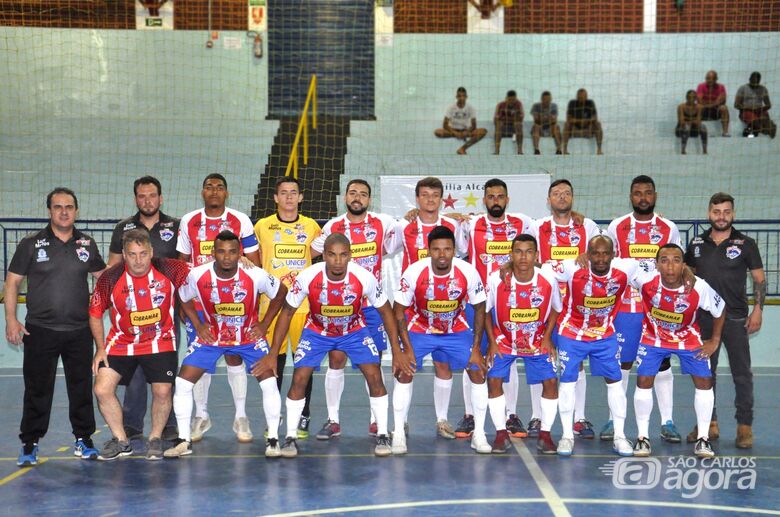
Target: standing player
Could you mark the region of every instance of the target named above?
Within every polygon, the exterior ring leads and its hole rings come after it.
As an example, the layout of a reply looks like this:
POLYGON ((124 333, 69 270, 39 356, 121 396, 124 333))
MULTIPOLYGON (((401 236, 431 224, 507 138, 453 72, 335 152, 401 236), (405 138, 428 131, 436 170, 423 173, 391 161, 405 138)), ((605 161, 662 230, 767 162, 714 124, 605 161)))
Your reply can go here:
POLYGON ((368 384, 371 409, 376 418, 377 432, 375 456, 387 456, 391 454, 390 440, 387 433, 388 395, 381 376, 380 354, 365 320, 363 304, 364 298, 379 313, 391 342, 398 342, 398 333, 389 303, 375 277, 364 269, 351 263, 351 248, 355 246, 343 234, 333 233, 326 238, 324 244, 324 261, 301 272, 293 282, 277 323, 272 349, 277 351, 288 331, 291 319, 305 298, 309 300, 310 312, 294 357, 295 369, 286 402, 287 422, 287 435, 280 454, 285 457, 295 457, 298 453, 296 421, 298 422, 305 403, 304 398, 305 387, 314 370, 319 368, 326 353, 336 350, 347 355, 355 366, 361 370, 368 384))
MULTIPOLYGON (((324 225, 321 236, 312 243, 313 252, 323 253, 325 238, 334 233, 340 233, 346 236, 351 244, 351 259, 358 265, 370 272, 378 283, 382 282, 381 268, 384 254, 393 254, 400 246, 400 239, 396 231, 394 219, 387 215, 367 211, 371 201, 371 187, 365 180, 357 179, 347 183, 345 198, 347 213, 329 221, 324 225)), ((339 414, 340 401, 344 386, 344 369, 347 358, 346 354, 334 348, 329 354, 329 367, 324 380, 328 419, 316 436, 318 440, 326 440, 341 435, 339 414)), ((366 304, 363 309, 366 324, 381 355, 387 346, 382 319, 374 307, 366 304)), ((369 434, 375 435, 377 426, 373 412, 369 426, 369 434)))
MULTIPOLYGON (((280 308, 287 291, 286 287, 262 269, 254 268, 245 270, 238 267, 242 247, 239 237, 228 230, 223 230, 214 238, 212 252, 214 260, 192 269, 185 284, 179 290, 183 310, 195 327, 197 335, 191 344, 177 377, 173 404, 179 430, 179 437, 172 448, 165 451, 164 456, 169 458, 192 454, 191 435, 192 392, 194 385, 205 372, 213 369, 220 357, 228 353, 243 358, 248 373, 259 362, 270 354, 266 336, 268 327, 280 308), (272 299, 264 318, 258 322, 259 297, 264 294, 272 299), (200 321, 195 312, 195 298, 203 309, 204 322, 200 321)), ((276 356, 270 358, 271 367, 263 369, 256 377, 263 393, 263 407, 268 428, 265 454, 269 457, 279 457, 278 429, 281 407, 281 401, 275 378, 276 356)))
MULTIPOLYGON (((633 208, 633 212, 612 221, 606 231, 615 243, 616 257, 634 259, 643 271, 648 272, 655 270, 655 258, 660 247, 668 243, 680 245, 679 231, 673 222, 659 216, 654 212, 657 196, 654 180, 645 174, 633 178, 630 188, 630 201, 633 208)), ((620 303, 620 311, 615 320, 615 327, 620 348, 620 354, 623 390, 627 391, 629 374, 635 359, 642 331, 643 311, 641 297, 636 289, 629 287, 620 303)), ((661 437, 669 443, 678 443, 682 440, 673 421, 673 378, 670 361, 667 357, 662 363, 655 382, 655 389, 661 416, 661 437)), ((600 434, 600 439, 605 440, 613 439, 611 418, 605 425, 600 434)))
POLYGON ((676 355, 680 361, 682 373, 691 375, 695 388, 694 407, 696 415, 698 434, 694 452, 699 457, 713 457, 714 453, 709 440, 708 432, 714 404, 714 397, 709 359, 718 346, 725 319, 725 305, 723 299, 701 278, 694 279, 693 288, 686 292, 684 255, 681 247, 670 243, 661 247, 656 258, 657 270, 653 273, 636 275, 633 284, 640 292, 644 306, 644 319, 643 330, 637 358, 637 384, 634 396, 634 404, 638 433, 633 456, 649 456, 651 452, 648 428, 653 405, 652 385, 661 362, 672 355, 676 355), (709 312, 714 318, 712 337, 704 342, 696 322, 698 309, 709 312))
MULTIPOLYGON (((281 281, 288 289, 297 275, 312 264, 312 257, 320 254, 311 250, 311 243, 322 233, 316 221, 299 213, 299 206, 303 199, 300 182, 291 176, 286 176, 278 179, 276 184, 274 198, 276 205, 276 213, 260 220, 255 224, 254 230, 260 245, 260 251, 263 269, 281 281)), ((309 311, 308 301, 304 300, 291 320, 288 333, 279 350, 277 366, 277 387, 281 390, 288 348, 295 352, 309 311)), ((309 436, 310 406, 312 387, 312 377, 306 387, 306 402, 298 427, 298 439, 305 439, 309 436)), ((269 298, 264 296, 261 300, 260 311, 263 317, 268 308, 269 298)), ((267 331, 269 335, 273 335, 276 322, 276 318, 267 331)))
POLYGON ((125 430, 122 409, 116 394, 118 384, 126 386, 134 379, 136 369, 144 369, 143 380, 152 386, 152 426, 147 446, 146 458, 152 460, 163 459, 162 433, 171 411, 171 394, 178 362, 175 334, 176 289, 185 283, 189 269, 186 263, 179 260, 155 257, 148 231, 138 228, 126 232, 122 239, 124 263, 120 262, 106 271, 97 283, 90 305, 90 327, 96 347, 92 370, 96 377, 94 391, 99 403, 99 408, 113 436, 101 450, 99 460, 111 460, 132 454, 133 450, 125 430), (103 323, 103 315, 109 308, 111 328, 106 338, 103 323))
MULTIPOLYGON (((429 256, 413 264, 403 272, 395 299, 394 311, 404 343, 404 351, 401 350, 397 341, 391 341, 394 356, 408 357, 410 352, 414 354, 415 364, 420 366, 426 355, 436 353, 442 359, 446 358, 451 369, 465 369, 471 380, 470 386, 474 408, 474 428, 471 447, 479 453, 490 453, 492 449, 485 436, 484 423, 488 402, 484 361, 480 346, 484 329, 485 305, 484 287, 475 268, 463 260, 455 258, 455 235, 450 229, 439 225, 429 233, 429 256), (470 328, 465 315, 466 301, 474 307, 474 329, 470 328)), ((392 447, 394 454, 405 454, 407 450, 404 426, 411 401, 413 375, 401 371, 394 386, 393 401, 395 428, 392 447)))
MULTIPOLYGON (((255 264, 260 266, 259 248, 250 219, 247 215, 227 207, 225 203, 229 195, 227 181, 220 173, 209 174, 203 181, 202 196, 205 207, 186 214, 181 221, 177 247, 181 259, 191 263, 195 267, 214 261, 212 253, 216 236, 223 231, 231 231, 240 238, 240 244, 244 255, 255 264)), ((240 356, 225 353, 225 361, 227 365, 227 375, 236 410, 233 427, 239 442, 250 442, 253 437, 246 414, 247 377, 240 356)), ((209 370, 200 380, 194 391, 195 403, 195 418, 192 422, 192 440, 196 442, 202 439, 203 434, 211 428, 211 421, 208 412, 208 394, 213 370, 209 370)), ((188 343, 192 344, 195 337, 195 329, 191 322, 187 322, 188 343)), ((200 307, 196 304, 196 310, 201 311, 200 307)))

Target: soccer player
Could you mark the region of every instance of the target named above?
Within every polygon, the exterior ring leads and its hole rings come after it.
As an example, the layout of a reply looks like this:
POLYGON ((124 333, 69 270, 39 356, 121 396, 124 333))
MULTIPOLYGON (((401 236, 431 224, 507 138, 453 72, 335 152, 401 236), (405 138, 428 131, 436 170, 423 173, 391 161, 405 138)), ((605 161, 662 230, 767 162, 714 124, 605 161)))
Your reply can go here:
POLYGON ((287 422, 287 435, 280 454, 285 457, 294 457, 298 455, 297 424, 304 406, 305 387, 314 370, 319 368, 323 358, 329 351, 336 350, 347 355, 355 366, 360 369, 368 383, 371 409, 376 419, 377 431, 375 456, 387 456, 391 454, 390 440, 387 433, 388 398, 380 370, 380 354, 365 320, 363 304, 364 299, 379 313, 391 342, 397 343, 398 333, 389 303, 377 279, 363 268, 351 262, 353 245, 342 233, 332 233, 325 240, 323 257, 325 262, 316 264, 302 271, 293 282, 278 319, 271 349, 278 350, 288 331, 290 322, 298 307, 308 298, 310 312, 294 357, 295 369, 286 402, 287 422))
MULTIPOLYGON (((413 264, 402 273, 393 308, 402 338, 410 341, 409 346, 404 340, 402 352, 397 341, 391 341, 393 355, 414 354, 415 365, 421 365, 425 355, 437 353, 440 359, 446 359, 451 369, 466 369, 470 377, 475 425, 471 445, 478 453, 490 453, 492 449, 485 436, 484 423, 488 401, 487 387, 485 381, 485 367, 480 345, 484 328, 485 306, 484 286, 475 268, 463 260, 455 258, 455 234, 448 228, 441 226, 433 228, 428 237, 430 256, 413 264), (465 315, 466 302, 474 307, 474 329, 470 328, 465 315)), ((413 375, 402 372, 396 375, 393 397, 395 431, 392 444, 393 454, 405 454, 407 450, 404 426, 411 402, 413 375)))
POLYGON ((634 404, 638 433, 633 456, 649 456, 651 452, 648 428, 653 405, 652 387, 661 362, 672 355, 676 355, 680 361, 682 373, 691 375, 695 387, 694 406, 696 415, 698 434, 694 452, 698 457, 713 457, 714 453, 709 440, 708 432, 714 404, 714 396, 709 358, 713 355, 719 343, 725 320, 725 302, 703 279, 695 278, 692 289, 686 290, 684 254, 678 245, 669 243, 661 246, 656 257, 656 272, 637 275, 632 283, 639 290, 644 306, 644 324, 637 357, 637 383, 634 395, 634 404), (709 312, 714 318, 712 337, 704 342, 696 322, 698 309, 709 312))
MULTIPOLYGON (((257 241, 251 221, 247 215, 227 207, 225 203, 229 195, 227 181, 221 174, 214 173, 209 175, 203 180, 202 197, 205 207, 186 214, 181 221, 177 247, 179 258, 191 263, 195 267, 214 261, 212 252, 216 236, 221 232, 227 230, 239 236, 241 248, 246 257, 257 266, 261 265, 257 241)), ((246 414, 247 376, 242 365, 241 357, 227 353, 225 357, 228 381, 236 410, 234 419, 233 428, 239 442, 250 442, 253 437, 246 414)), ((204 433, 211 428, 211 422, 208 412, 208 395, 213 369, 201 376, 194 391, 195 405, 195 417, 192 423, 191 437, 194 442, 201 440, 204 433)), ((188 344, 192 344, 196 336, 195 327, 192 322, 186 321, 188 344)), ((203 311, 196 303, 196 309, 200 317, 203 311)))
POLYGON ((537 450, 543 454, 557 454, 556 446, 550 437, 550 430, 557 414, 558 393, 554 346, 551 339, 557 318, 562 309, 561 294, 558 284, 552 276, 534 267, 538 258, 537 241, 532 235, 520 234, 513 239, 511 257, 512 275, 507 281, 502 281, 500 271, 493 273, 488 277, 485 326, 489 344, 487 356, 488 372, 488 407, 497 432, 492 448, 493 453, 504 453, 512 446, 506 428, 506 408, 502 382, 508 380, 510 368, 515 368, 514 363, 522 358, 525 366, 527 383, 532 386, 540 385, 541 422, 537 434, 537 450))
MULTIPOLYGON (((285 176, 277 180, 274 198, 276 206, 276 213, 260 220, 255 224, 254 230, 259 243, 262 266, 266 271, 281 281, 288 289, 297 275, 312 264, 312 258, 320 253, 311 251, 311 243, 322 232, 316 221, 299 213, 299 206, 303 199, 300 182, 292 176, 285 176)), ((291 320, 288 333, 281 346, 278 357, 277 370, 277 385, 281 393, 284 370, 286 364, 288 348, 295 352, 303 329, 308 311, 308 303, 305 299, 291 320)), ((298 439, 309 438, 310 406, 313 377, 306 386, 306 401, 298 427, 298 439)), ((263 296, 260 305, 261 317, 266 313, 270 300, 263 296)), ((273 335, 276 322, 276 318, 267 331, 269 335, 273 335)))
MULTIPOLYGON (((371 187, 365 180, 357 179, 349 182, 346 188, 345 201, 347 212, 329 221, 324 225, 321 236, 313 241, 312 248, 314 252, 324 253, 324 240, 333 233, 340 233, 346 236, 351 244, 351 259, 358 265, 370 272, 378 283, 382 282, 381 268, 384 254, 393 254, 400 246, 400 241, 393 217, 368 211, 371 200, 371 187)), ((339 413, 341 395, 344 388, 344 369, 347 358, 346 354, 336 348, 329 352, 329 367, 324 381, 328 419, 316 436, 320 441, 339 436, 341 431, 339 413)), ((382 319, 374 307, 366 303, 363 312, 367 327, 380 354, 387 348, 387 344, 382 319)), ((369 425, 369 435, 376 435, 377 423, 372 412, 369 425)))
MULTIPOLYGON (((679 231, 673 222, 657 215, 654 211, 657 199, 655 184, 651 176, 641 175, 633 179, 630 188, 630 200, 634 212, 611 221, 607 233, 615 243, 615 257, 633 259, 644 272, 654 271, 655 266, 655 258, 660 247, 668 243, 680 245, 679 231)), ((623 391, 627 391, 629 374, 635 359, 642 331, 643 311, 641 297, 636 289, 630 286, 620 304, 620 309, 615 321, 615 326, 620 352, 623 391)), ((673 376, 669 359, 662 361, 655 383, 655 389, 661 416, 661 437, 666 441, 672 443, 680 443, 681 437, 673 421, 673 376)), ((613 440, 611 418, 600 431, 600 440, 613 440)))
POLYGON ((277 357, 270 353, 266 337, 268 328, 281 306, 288 289, 275 278, 260 268, 243 269, 238 266, 242 248, 239 237, 228 230, 223 230, 214 238, 212 252, 213 260, 191 270, 185 284, 178 290, 183 310, 195 327, 197 335, 191 344, 177 377, 173 404, 179 430, 179 438, 174 441, 174 446, 163 453, 167 459, 192 454, 191 437, 192 390, 195 384, 204 373, 213 369, 220 357, 228 353, 242 357, 247 371, 252 373, 258 381, 263 394, 263 408, 268 428, 265 456, 279 457, 278 427, 281 409, 281 399, 275 378, 277 357), (267 295, 272 300, 263 319, 258 321, 259 295, 267 295), (197 317, 194 302, 196 298, 203 309, 204 323, 197 317), (264 366, 255 374, 251 368, 261 361, 264 366))
POLYGON ((137 368, 144 369, 143 379, 152 386, 152 426, 147 445, 146 458, 150 460, 161 460, 163 455, 162 432, 171 411, 172 388, 178 363, 175 334, 175 323, 176 290, 185 282, 189 269, 185 262, 166 258, 155 258, 149 234, 145 229, 137 228, 125 232, 122 239, 122 261, 108 269, 98 281, 90 303, 90 327, 96 347, 92 368, 96 378, 94 388, 100 410, 113 435, 100 452, 99 460, 112 460, 132 454, 133 450, 125 430, 122 408, 116 395, 117 385, 129 385, 137 368), (106 337, 103 324, 103 314, 110 309, 111 329, 106 337))

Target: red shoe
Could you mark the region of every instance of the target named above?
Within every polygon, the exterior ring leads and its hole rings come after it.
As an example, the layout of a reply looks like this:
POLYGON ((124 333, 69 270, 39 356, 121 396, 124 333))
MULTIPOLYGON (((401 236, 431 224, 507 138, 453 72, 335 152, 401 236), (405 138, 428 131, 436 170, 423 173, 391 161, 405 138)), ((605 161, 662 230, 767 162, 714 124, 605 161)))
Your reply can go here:
POLYGON ((557 446, 552 439, 549 431, 540 431, 537 441, 537 451, 542 454, 549 455, 557 454, 557 446))
POLYGON ((506 429, 497 431, 495 439, 492 445, 492 453, 500 454, 504 454, 512 448, 512 445, 508 431, 506 429))

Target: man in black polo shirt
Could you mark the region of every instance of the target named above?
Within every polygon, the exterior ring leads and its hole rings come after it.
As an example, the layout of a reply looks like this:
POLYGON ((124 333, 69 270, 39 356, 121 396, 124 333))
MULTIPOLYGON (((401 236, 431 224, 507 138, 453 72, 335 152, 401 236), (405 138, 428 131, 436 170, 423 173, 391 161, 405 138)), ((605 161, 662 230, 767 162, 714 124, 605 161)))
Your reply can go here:
MULTIPOLYGON (((759 250, 754 240, 740 232, 732 226, 735 214, 733 197, 725 193, 716 193, 710 198, 708 216, 711 228, 691 241, 686 252, 685 261, 695 271, 696 275, 705 280, 722 296, 726 304, 726 320, 722 335, 722 341, 727 351, 736 393, 736 415, 737 425, 736 448, 751 448, 753 443, 752 427, 753 413, 753 385, 748 335, 760 330, 762 322, 762 312, 766 294, 766 281, 759 250), (746 290, 746 281, 748 269, 752 277, 755 303, 753 310, 749 314, 746 290)), ((712 331, 712 318, 708 313, 699 311, 698 319, 703 340, 709 339, 712 331)), ((716 411, 714 409, 709 433, 710 439, 717 438, 719 434, 716 411)), ((720 346, 710 359, 714 387, 720 346)), ((688 442, 696 441, 696 428, 688 437, 688 442)))
POLYGON ((587 92, 583 87, 577 91, 576 98, 570 101, 567 108, 567 114, 563 134, 563 154, 568 154, 568 142, 573 137, 595 138, 597 145, 597 154, 601 156, 602 152, 603 131, 602 127, 598 119, 596 107, 594 101, 588 98, 587 92))
POLYGON ((23 445, 17 464, 21 466, 36 465, 38 460, 38 442, 48 431, 58 360, 62 358, 68 393, 70 419, 75 440, 74 455, 86 459, 96 459, 98 454, 91 439, 95 426, 92 392, 92 338, 88 323, 89 291, 87 273, 98 278, 106 267, 94 240, 74 227, 78 211, 78 200, 70 189, 59 187, 47 195, 47 205, 50 215, 50 224, 44 229, 21 240, 15 252, 8 270, 5 287, 6 340, 13 345, 23 345, 23 372, 25 387, 20 437, 23 445), (24 326, 18 321, 16 313, 19 287, 27 276, 27 314, 24 326))
MULTIPOLYGON (((110 267, 122 261, 122 238, 126 232, 138 228, 145 228, 149 233, 154 256, 158 258, 177 258, 176 244, 179 227, 179 219, 168 216, 160 210, 163 200, 160 181, 153 176, 144 176, 134 181, 134 196, 138 211, 132 216, 119 222, 114 229, 109 250, 108 266, 110 267)), ((124 431, 129 439, 138 439, 143 437, 144 420, 147 408, 147 385, 142 368, 137 368, 125 392, 123 410, 124 431)), ((162 435, 163 440, 172 440, 178 437, 175 416, 172 411, 162 435)), ((179 336, 179 320, 177 316, 175 322, 176 349, 178 350, 179 336)))

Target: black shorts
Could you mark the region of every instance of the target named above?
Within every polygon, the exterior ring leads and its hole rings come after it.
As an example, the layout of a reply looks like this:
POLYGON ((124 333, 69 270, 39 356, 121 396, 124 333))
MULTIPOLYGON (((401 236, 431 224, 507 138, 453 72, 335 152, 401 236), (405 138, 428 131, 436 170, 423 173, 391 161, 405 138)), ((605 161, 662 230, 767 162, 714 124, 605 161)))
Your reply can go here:
POLYGON ((708 107, 702 109, 702 120, 720 120, 720 114, 719 107, 708 107))
MULTIPOLYGON (((178 354, 174 351, 134 356, 108 356, 109 368, 117 372, 121 377, 119 384, 125 386, 129 384, 134 374, 137 367, 141 367, 147 383, 174 383, 178 366, 178 354)), ((107 366, 101 361, 99 367, 103 368, 107 366)))

